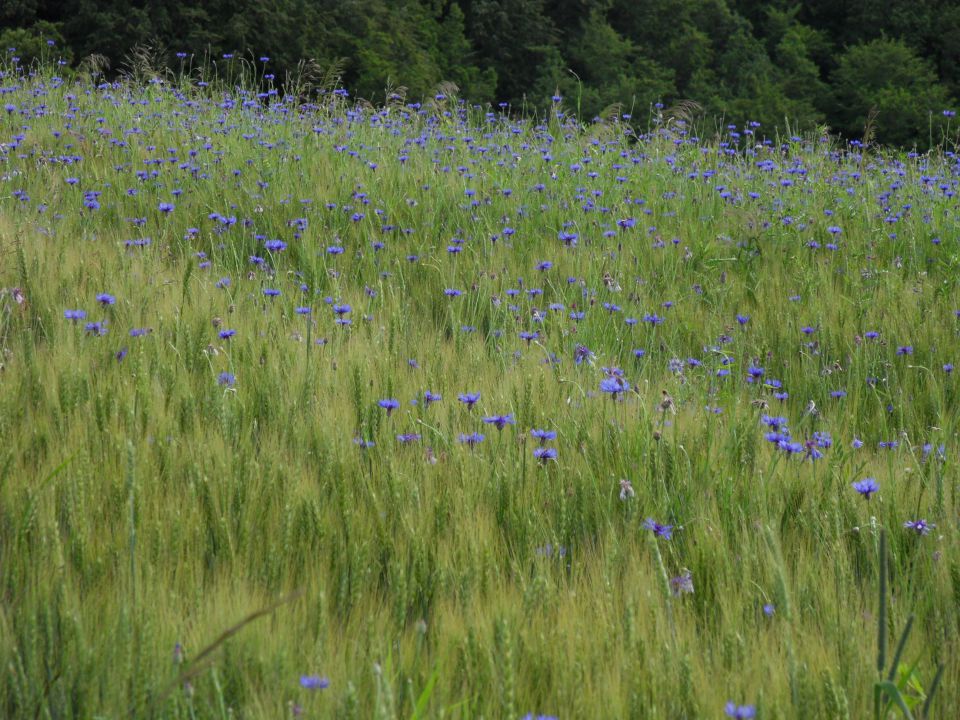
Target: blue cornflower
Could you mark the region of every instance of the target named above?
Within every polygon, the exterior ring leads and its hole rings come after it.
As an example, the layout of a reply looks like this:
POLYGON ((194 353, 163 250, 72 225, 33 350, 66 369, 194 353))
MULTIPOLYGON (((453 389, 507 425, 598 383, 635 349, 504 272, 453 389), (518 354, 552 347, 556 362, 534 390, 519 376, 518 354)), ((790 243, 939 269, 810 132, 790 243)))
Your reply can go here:
POLYGON ((579 365, 585 361, 592 363, 595 358, 595 355, 586 345, 579 344, 575 347, 573 355, 575 364, 579 365))
POLYGON ((609 393, 613 399, 617 398, 618 394, 626 391, 630 389, 630 385, 623 377, 608 377, 600 381, 599 388, 601 392, 609 393))
POLYGON ((175 205, 172 203, 160 202, 158 208, 159 211, 165 213, 170 213, 175 209, 175 205))
POLYGON ((330 681, 326 678, 315 675, 306 675, 300 677, 300 685, 305 689, 313 691, 320 689, 325 689, 330 686, 330 681))
POLYGON ((281 295, 281 291, 277 289, 269 288, 265 288, 263 291, 263 295, 269 297, 275 297, 281 295))
POLYGON ((553 440, 557 437, 557 433, 555 431, 542 429, 532 429, 530 434, 535 439, 539 441, 541 445, 553 440))
POLYGON ((656 536, 661 537, 667 540, 671 540, 674 525, 663 525, 648 517, 641 526, 647 529, 653 531, 656 536))
POLYGON ((382 408, 386 410, 388 417, 392 412, 392 411, 400 407, 399 400, 392 398, 387 399, 383 399, 378 401, 378 405, 382 408))
POLYGON ((725 713, 727 716, 736 720, 748 720, 756 717, 756 710, 754 706, 748 705, 738 705, 732 701, 728 701, 725 707, 725 713))
POLYGON ((232 388, 235 384, 236 379, 234 374, 227 372, 221 372, 218 376, 217 381, 219 385, 229 387, 227 388, 232 388))
POLYGON ((115 297, 107 293, 101 293, 96 296, 97 302, 104 306, 112 305, 115 304, 115 297))
POLYGON ((920 520, 908 521, 903 524, 905 529, 913 530, 918 535, 923 536, 929 534, 930 530, 936 527, 936 525, 932 523, 928 523, 925 519, 918 519, 920 520))
POLYGON ((75 321, 83 320, 86 316, 86 312, 83 310, 69 310, 64 310, 64 318, 68 320, 75 321))
POLYGON ((220 339, 224 339, 225 340, 235 336, 237 331, 234 329, 227 329, 219 331, 219 335, 220 339))
POLYGON ((459 401, 465 404, 469 410, 476 404, 480 398, 480 393, 463 393, 458 395, 459 401))
POLYGON ((879 486, 876 480, 872 476, 858 481, 856 481, 851 484, 854 489, 863 496, 865 500, 869 500, 872 494, 878 492, 879 486))
POLYGON ((546 464, 548 461, 557 459, 558 453, 556 449, 548 447, 539 446, 533 449, 533 456, 542 464, 546 464))
POLYGON ((428 390, 424 392, 424 405, 428 407, 431 403, 439 401, 442 399, 442 395, 438 393, 434 393, 428 390))
POLYGON ((484 435, 477 432, 466 434, 460 434, 458 440, 462 443, 467 445, 472 448, 483 441, 486 437, 484 435))
POLYGON ((498 430, 502 430, 507 424, 516 424, 512 414, 508 414, 506 415, 498 415, 482 418, 483 422, 489 424, 493 424, 498 430))

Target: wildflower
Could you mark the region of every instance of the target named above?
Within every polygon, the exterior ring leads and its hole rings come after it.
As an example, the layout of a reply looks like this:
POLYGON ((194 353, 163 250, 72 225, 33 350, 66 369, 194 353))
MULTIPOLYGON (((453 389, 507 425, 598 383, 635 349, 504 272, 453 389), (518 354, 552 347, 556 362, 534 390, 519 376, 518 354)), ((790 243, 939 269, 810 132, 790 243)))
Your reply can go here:
POLYGON ((768 617, 772 617, 775 613, 775 606, 771 603, 765 603, 762 608, 763 613, 768 617))
POLYGON ((928 523, 925 519, 917 519, 919 520, 908 521, 904 523, 903 527, 909 530, 913 530, 917 535, 922 536, 929 534, 930 530, 936 527, 936 525, 932 523, 928 523))
POLYGON ((468 445, 471 449, 481 442, 485 439, 484 435, 477 432, 466 434, 460 434, 458 440, 462 443, 468 445))
POLYGON ((619 497, 621 501, 624 501, 635 496, 635 492, 629 479, 620 479, 619 484, 620 490, 619 497))
POLYGON ((548 461, 557 459, 558 455, 557 449, 541 446, 534 448, 533 453, 534 457, 542 464, 546 464, 548 461))
POLYGON ((506 415, 499 415, 483 418, 483 422, 489 424, 493 424, 498 430, 502 430, 507 424, 516 424, 512 414, 506 415))
POLYGON ((171 212, 175 209, 175 205, 172 203, 160 202, 158 208, 159 211, 167 214, 171 212))
POLYGON ((375 442, 370 440, 366 440, 359 436, 353 438, 353 443, 362 449, 367 449, 371 448, 375 446, 375 442))
POLYGON ((906 346, 901 346, 897 348, 896 355, 900 356, 913 355, 913 347, 908 345, 904 345, 906 346))
POLYGON ((465 404, 469 410, 476 404, 480 398, 480 393, 463 393, 458 395, 459 401, 465 404))
POLYGON ((218 376, 217 381, 219 385, 224 386, 231 388, 235 385, 235 381, 236 379, 234 374, 227 372, 221 372, 218 376))
POLYGON ((313 691, 320 689, 326 689, 330 683, 328 679, 315 675, 306 675, 300 677, 300 685, 305 689, 313 691))
POLYGON ((673 525, 663 525, 648 517, 641 526, 647 529, 653 531, 655 536, 670 540, 672 536, 673 525))
POLYGON ((396 437, 397 441, 402 444, 406 444, 418 441, 421 439, 421 435, 417 433, 407 433, 403 434, 398 434, 396 437))
POLYGON ((553 440, 557 437, 557 433, 551 430, 537 429, 532 429, 530 433, 533 438, 539 441, 541 445, 553 440))
POLYGON ((96 336, 101 336, 107 334, 108 330, 105 322, 99 321, 94 322, 90 322, 85 325, 85 331, 89 334, 96 336))
POLYGON ((607 377, 600 382, 599 388, 601 392, 608 393, 615 400, 618 394, 626 391, 630 389, 630 385, 623 377, 607 377))
POLYGON ((281 295, 281 291, 277 289, 265 288, 263 291, 263 295, 269 297, 276 297, 281 295))
POLYGON ((683 594, 694 594, 694 587, 692 579, 692 574, 690 570, 685 569, 680 575, 670 579, 670 584, 673 595, 677 597, 683 594))
POLYGON ((424 405, 427 406, 434 402, 440 401, 443 397, 438 393, 434 393, 428 390, 424 392, 424 405))
POLYGON ((851 484, 854 489, 863 496, 865 500, 869 500, 872 494, 878 492, 879 486, 876 480, 872 476, 858 481, 856 481, 851 484))
POLYGON ((586 345, 579 344, 575 347, 573 355, 575 364, 579 365, 586 361, 592 364, 595 358, 595 355, 586 345))
POLYGON ((388 417, 390 416, 393 410, 399 408, 399 400, 392 398, 384 399, 378 401, 378 405, 382 408, 386 410, 388 417))
POLYGON ((738 705, 732 701, 729 701, 725 707, 725 714, 729 717, 738 720, 747 720, 756 717, 756 710, 754 706, 748 705, 738 705))
POLYGON ((220 339, 226 340, 236 335, 236 329, 223 329, 218 334, 220 339))
POLYGON ((104 306, 113 305, 115 302, 115 297, 107 293, 101 293, 96 296, 97 302, 104 306))

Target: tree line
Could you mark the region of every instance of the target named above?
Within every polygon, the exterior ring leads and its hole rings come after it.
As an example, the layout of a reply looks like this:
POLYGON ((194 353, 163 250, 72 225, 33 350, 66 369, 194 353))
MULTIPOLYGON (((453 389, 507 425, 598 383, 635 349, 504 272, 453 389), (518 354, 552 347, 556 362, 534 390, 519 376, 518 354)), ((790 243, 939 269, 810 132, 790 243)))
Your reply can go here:
POLYGON ((706 113, 736 123, 755 121, 767 128, 826 126, 852 140, 868 135, 883 143, 923 147, 938 141, 960 93, 960 2, 949 0, 551 0, 6 0, 0 8, 0 53, 13 48, 23 63, 50 51, 49 40, 69 64, 95 53, 107 57, 116 71, 133 46, 150 45, 162 61, 176 67, 185 54, 208 54, 219 62, 243 53, 281 80, 305 58, 316 60, 313 67, 342 69, 342 82, 354 95, 376 101, 403 87, 411 98, 429 97, 443 81, 453 82, 471 103, 509 104, 510 108, 541 107, 557 94, 586 121, 620 103, 621 110, 643 116, 655 105, 693 99, 706 113))

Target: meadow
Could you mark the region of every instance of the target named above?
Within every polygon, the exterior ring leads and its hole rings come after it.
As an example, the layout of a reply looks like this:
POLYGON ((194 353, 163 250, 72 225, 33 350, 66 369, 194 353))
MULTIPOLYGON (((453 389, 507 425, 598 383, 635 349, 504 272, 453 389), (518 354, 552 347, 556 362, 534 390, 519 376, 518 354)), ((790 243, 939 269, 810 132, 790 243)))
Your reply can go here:
POLYGON ((271 78, 137 73, 115 82, 50 66, 22 69, 6 60, 0 86, 0 715, 6 718, 832 718, 955 717, 960 701, 958 487, 960 256, 957 197, 960 166, 950 135, 925 155, 841 142, 819 130, 777 132, 754 123, 700 124, 682 107, 577 122, 574 99, 558 98, 538 114, 469 106, 447 91, 417 103, 399 93, 377 108, 339 89, 275 91, 271 78))

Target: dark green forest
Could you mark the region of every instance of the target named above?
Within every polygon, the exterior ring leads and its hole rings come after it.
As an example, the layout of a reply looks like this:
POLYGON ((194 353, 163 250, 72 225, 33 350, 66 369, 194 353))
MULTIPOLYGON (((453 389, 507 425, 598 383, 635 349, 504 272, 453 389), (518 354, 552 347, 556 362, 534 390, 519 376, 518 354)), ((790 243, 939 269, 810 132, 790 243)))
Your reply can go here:
POLYGON ((183 63, 252 63, 260 75, 282 82, 298 69, 300 59, 314 60, 306 69, 316 75, 333 70, 354 96, 382 102, 388 92, 404 92, 410 101, 432 96, 444 82, 453 82, 471 103, 508 104, 513 111, 544 107, 555 94, 563 97, 564 107, 587 121, 620 102, 620 110, 644 119, 656 102, 668 108, 682 100, 694 100, 705 115, 731 123, 760 122, 765 130, 824 126, 849 139, 867 138, 890 144, 924 147, 937 143, 960 94, 960 3, 954 0, 607 0, 129 0, 5 0, 0 6, 0 47, 19 56, 22 65, 42 55, 76 65, 95 53, 109 59, 111 73, 121 72, 132 47, 150 47, 153 60, 177 70, 183 63))

